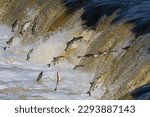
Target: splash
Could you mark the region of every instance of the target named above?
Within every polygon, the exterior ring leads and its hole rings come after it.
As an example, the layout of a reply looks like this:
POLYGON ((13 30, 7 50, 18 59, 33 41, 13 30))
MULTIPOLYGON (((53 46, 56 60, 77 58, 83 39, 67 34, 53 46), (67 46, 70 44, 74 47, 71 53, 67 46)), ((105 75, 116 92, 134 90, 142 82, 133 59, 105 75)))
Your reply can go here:
POLYGON ((39 0, 19 0, 21 1, 12 0, 10 1, 0 1, 0 18, 1 24, 0 31, 0 44, 1 48, 0 50, 1 74, 4 74, 0 77, 1 81, 0 91, 2 99, 79 99, 118 99, 138 87, 150 82, 150 60, 149 47, 150 43, 149 38, 149 21, 150 23, 149 14, 150 2, 147 0, 125 0, 77 0, 47 0, 43 1, 39 0), (86 93, 90 87, 89 81, 94 81, 96 77, 101 77, 98 87, 92 92, 92 96, 90 98, 86 93), (55 76, 58 71, 62 74, 63 83, 58 86, 58 94, 51 89, 55 86, 55 76), (53 65, 49 68, 46 66, 54 59, 52 58, 58 56, 65 56, 57 65, 53 65), (67 42, 71 41, 75 37, 79 37, 83 35, 83 39, 72 44, 68 51, 63 50, 67 47, 67 42), (39 84, 34 81, 40 71, 44 71, 43 81, 39 84), (16 37, 10 46, 6 51, 2 50, 6 43, 12 36, 16 37), (19 34, 22 26, 26 21, 31 21, 23 35, 19 34), (79 59, 78 56, 83 56, 89 54, 97 55, 97 53, 105 53, 98 57, 84 58, 79 59), (19 20, 15 28, 15 32, 11 34, 11 27, 15 20, 19 20), (30 56, 30 61, 25 60, 28 52, 33 48, 33 52, 30 56), (75 65, 84 65, 84 67, 75 71, 72 70, 75 65), (11 74, 5 80, 4 76, 7 72, 11 74), (34 28, 35 34, 32 33, 34 24, 37 26, 34 28), (9 94, 8 98, 5 97, 9 94))

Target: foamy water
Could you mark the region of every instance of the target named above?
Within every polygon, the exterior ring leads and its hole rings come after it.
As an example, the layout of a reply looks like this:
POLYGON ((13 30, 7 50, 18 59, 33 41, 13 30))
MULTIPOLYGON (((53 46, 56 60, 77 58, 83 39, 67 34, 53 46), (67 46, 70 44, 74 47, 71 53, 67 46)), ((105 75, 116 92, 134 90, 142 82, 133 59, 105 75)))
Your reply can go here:
POLYGON ((91 73, 86 73, 79 70, 74 71, 73 68, 76 62, 69 62, 68 58, 64 60, 59 64, 48 68, 46 64, 50 62, 53 57, 57 56, 62 55, 67 41, 72 38, 72 32, 70 32, 70 35, 66 35, 67 32, 63 31, 53 35, 45 42, 41 40, 34 44, 23 46, 20 44, 21 40, 19 37, 15 36, 14 42, 12 44, 5 52, 3 48, 6 44, 6 43, 13 34, 9 32, 11 29, 5 26, 0 26, 0 99, 98 99, 101 92, 97 90, 93 92, 91 98, 85 93, 89 90, 90 84, 88 83, 92 80, 93 74, 91 73), (56 83, 56 74, 59 70, 61 77, 61 83, 59 84, 57 92, 54 90, 56 83), (34 50, 31 56, 31 61, 25 61, 28 51, 33 48, 34 50), (44 71, 43 77, 40 82, 36 82, 36 78, 41 71, 44 71))

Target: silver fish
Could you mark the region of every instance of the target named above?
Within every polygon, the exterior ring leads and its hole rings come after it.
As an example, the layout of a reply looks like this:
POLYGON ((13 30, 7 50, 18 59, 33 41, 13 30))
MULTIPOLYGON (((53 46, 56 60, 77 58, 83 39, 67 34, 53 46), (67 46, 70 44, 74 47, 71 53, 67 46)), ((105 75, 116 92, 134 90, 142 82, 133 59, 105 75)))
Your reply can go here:
POLYGON ((43 71, 41 71, 36 80, 37 82, 40 81, 43 76, 43 71))
POLYGON ((31 20, 30 20, 26 22, 21 26, 21 29, 20 34, 23 35, 23 34, 29 26, 31 22, 31 20))
POLYGON ((84 65, 77 65, 72 69, 75 70, 79 68, 84 67, 86 67, 84 65))
POLYGON ((89 58, 94 57, 94 54, 87 54, 83 56, 78 56, 78 58, 84 57, 85 58, 89 58))
POLYGON ((12 41, 13 43, 14 36, 12 37, 6 42, 8 44, 6 45, 11 45, 12 41))
POLYGON ((60 60, 64 58, 64 56, 56 56, 58 57, 53 57, 53 59, 51 63, 47 64, 48 67, 50 67, 53 62, 54 66, 57 62, 58 64, 60 60))
POLYGON ((17 24, 18 20, 16 19, 12 25, 12 29, 11 32, 15 32, 15 28, 17 24))
POLYGON ((64 50, 66 51, 72 46, 73 42, 71 41, 72 42, 67 42, 67 45, 65 49, 64 50))
POLYGON ((80 37, 72 37, 74 38, 70 41, 76 42, 74 41, 80 41, 81 43, 81 38, 82 40, 83 36, 78 36, 80 37))
POLYGON ((32 49, 28 52, 26 60, 29 61, 31 55, 33 51, 33 49, 32 49))
POLYGON ((111 51, 106 51, 100 52, 98 53, 98 57, 102 55, 105 55, 110 53, 117 52, 117 50, 109 50, 111 51))
POLYGON ((78 37, 73 37, 73 39, 71 41, 67 42, 67 47, 66 45, 65 51, 66 51, 71 47, 74 42, 79 41, 81 42, 81 39, 84 37, 82 36, 78 37))
POLYGON ((122 48, 122 49, 127 50, 132 46, 130 45, 128 46, 122 48))
POLYGON ((5 43, 8 44, 4 47, 2 48, 5 50, 10 47, 11 43, 13 42, 14 36, 12 37, 5 43))
POLYGON ((58 85, 60 84, 61 80, 59 72, 57 72, 56 81, 56 86, 54 90, 55 91, 57 91, 58 85))
POLYGON ((38 24, 34 23, 34 25, 32 27, 31 32, 32 30, 32 35, 35 35, 36 31, 35 33, 36 25, 38 24))
POLYGON ((85 94, 89 94, 90 97, 91 95, 91 91, 94 91, 95 88, 97 88, 97 86, 100 81, 100 78, 102 77, 98 77, 92 82, 90 82, 90 86, 91 84, 89 91, 85 94))

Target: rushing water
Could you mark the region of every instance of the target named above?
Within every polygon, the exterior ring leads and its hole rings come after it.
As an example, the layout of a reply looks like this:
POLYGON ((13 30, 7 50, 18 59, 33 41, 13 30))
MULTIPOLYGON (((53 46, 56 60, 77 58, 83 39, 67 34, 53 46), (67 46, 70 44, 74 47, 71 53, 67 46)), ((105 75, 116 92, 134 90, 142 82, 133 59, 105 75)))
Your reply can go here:
MULTIPOLYGON (((57 43, 53 43, 53 45, 50 43, 48 44, 41 41, 36 43, 36 44, 26 46, 22 46, 19 41, 18 37, 7 50, 3 50, 3 48, 6 44, 5 42, 11 37, 10 28, 9 28, 5 26, 1 26, 0 29, 0 48, 1 46, 0 53, 0 87, 0 99, 98 99, 101 92, 98 91, 94 92, 93 97, 89 97, 86 93, 89 89, 89 83, 91 79, 93 74, 87 72, 83 72, 79 70, 73 70, 74 65, 66 61, 63 61, 59 64, 48 68, 45 61, 45 64, 44 61, 39 61, 44 59, 44 53, 46 54, 50 53, 50 55, 49 59, 52 55, 59 54, 59 50, 57 49, 61 49, 61 45, 63 46, 62 42, 61 41, 57 41, 57 43), (61 76, 61 82, 59 86, 57 91, 54 91, 54 90, 56 83, 56 72, 59 71, 61 76), (26 55, 31 48, 35 48, 34 52, 33 53, 33 58, 31 55, 31 61, 26 61, 26 55), (40 72, 40 71, 44 71, 43 77, 40 82, 36 82, 37 77, 40 72), (46 50, 51 44, 54 52, 52 54, 51 51, 46 50)), ((51 36, 52 39, 58 37, 59 37, 59 35, 63 35, 64 32, 60 32, 52 37, 51 36)), ((64 37, 60 36, 62 38, 66 38, 64 37)))
MULTIPOLYGON (((125 99, 131 96, 134 100, 139 98, 132 96, 130 92, 139 87, 150 82, 150 53, 149 55, 150 41, 149 29, 150 19, 149 14, 150 8, 150 4, 149 0, 103 0, 26 0, 0 0, 0 99, 125 99), (92 97, 85 93, 90 90, 90 82, 96 82, 98 76, 99 78, 98 85, 92 93, 92 97), (47 64, 51 62, 53 58, 59 56, 65 56, 59 63, 48 68, 47 64), (83 39, 72 44, 69 50, 65 51, 68 42, 75 37, 80 37, 83 36, 83 39), (61 78, 61 82, 58 86, 58 90, 54 91, 56 84, 56 75, 59 71, 61 78), (96 55, 101 52, 105 52, 102 56, 85 58, 84 57, 78 58, 78 56, 82 56, 88 54, 96 55), (14 36, 11 46, 5 50, 2 48, 6 46, 6 42, 14 36), (22 36, 20 33, 22 26, 27 22, 31 22, 26 27, 22 36), (73 70, 73 66, 80 64, 86 67, 77 70, 73 70), (36 82, 37 77, 42 70, 43 72, 43 77, 40 82, 36 82), (30 57, 30 61, 26 61, 27 53, 33 48, 33 52, 30 57), (11 32, 12 25, 16 20, 18 21, 15 28, 15 32, 11 32)), ((146 87, 146 91, 150 90, 146 87)))

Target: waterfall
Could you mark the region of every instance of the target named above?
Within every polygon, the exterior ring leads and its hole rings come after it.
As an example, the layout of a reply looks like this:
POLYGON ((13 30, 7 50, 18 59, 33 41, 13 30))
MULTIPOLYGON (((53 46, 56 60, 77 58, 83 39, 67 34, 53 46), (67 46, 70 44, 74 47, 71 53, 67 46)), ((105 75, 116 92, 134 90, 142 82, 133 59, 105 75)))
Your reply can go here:
MULTIPOLYGON (((150 23, 150 4, 149 0, 125 0, 56 0, 0 0, 0 67, 1 71, 0 82, 0 98, 3 99, 126 99, 127 94, 137 88, 150 82, 150 39, 150 31, 149 27, 150 23), (95 82, 97 77, 100 77, 98 85, 92 93, 92 96, 88 96, 86 93, 90 88, 90 82, 95 82), (56 74, 59 70, 62 78, 61 86, 58 86, 58 92, 53 91, 56 81, 56 74), (55 65, 52 64, 50 68, 46 65, 52 62, 54 58, 59 56, 65 56, 60 62, 55 65), (84 37, 79 41, 73 42, 66 52, 65 49, 69 41, 79 37, 84 37), (43 79, 39 84, 35 81, 40 71, 44 71, 43 79), (14 36, 13 41, 5 51, 2 47, 6 47, 9 39, 14 36), (32 48, 33 50, 30 56, 30 60, 26 61, 27 54, 32 48), (74 70, 72 68, 77 65, 83 65, 84 67, 74 70), (15 32, 11 32, 12 26, 17 19, 17 23, 14 27, 15 32), (96 55, 91 57, 83 57, 88 54, 96 55), (97 53, 103 53, 100 55, 97 53)), ((138 99, 133 97, 132 97, 134 99, 138 99)))

